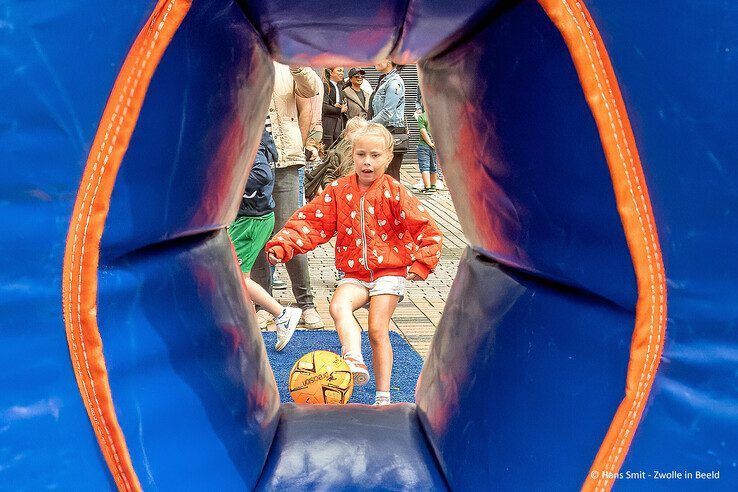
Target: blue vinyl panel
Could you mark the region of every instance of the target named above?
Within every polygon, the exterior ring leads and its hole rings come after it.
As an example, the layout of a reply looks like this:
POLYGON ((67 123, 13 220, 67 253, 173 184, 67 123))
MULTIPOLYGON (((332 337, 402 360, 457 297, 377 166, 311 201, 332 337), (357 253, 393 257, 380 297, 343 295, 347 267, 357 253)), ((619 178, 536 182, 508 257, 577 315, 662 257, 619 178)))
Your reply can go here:
POLYGON ((535 0, 528 0, 497 10, 498 18, 487 18, 488 26, 478 31, 476 36, 443 55, 421 63, 421 79, 432 131, 460 220, 469 241, 502 263, 599 295, 632 310, 636 303, 636 288, 633 268, 614 197, 613 186, 595 123, 585 100, 569 53, 558 31, 535 0))
POLYGON ((471 0, 462 2, 443 0, 410 0, 402 31, 402 38, 393 53, 410 60, 417 60, 433 56, 437 51, 442 50, 458 42, 484 21, 487 17, 506 5, 512 3, 510 0, 471 0))
POLYGON ((387 56, 397 41, 407 8, 407 2, 403 0, 361 1, 342 2, 319 0, 259 0, 251 1, 239 0, 248 17, 263 35, 276 59, 289 63, 323 66, 335 64, 337 55, 342 60, 370 61, 381 55, 387 56))
POLYGON ((195 2, 164 55, 150 85, 141 114, 116 181, 101 247, 103 258, 112 258, 159 241, 223 227, 233 220, 245 183, 247 166, 251 164, 263 127, 272 88, 272 62, 255 32, 236 4, 220 0, 195 2))
POLYGON ((143 487, 165 490, 242 490, 252 488, 258 479, 278 421, 279 397, 261 337, 241 286, 240 271, 234 260, 227 233, 221 232, 174 241, 142 250, 105 267, 101 274, 99 321, 115 406, 136 471, 143 487))
POLYGON ((576 490, 581 485, 622 396, 634 317, 630 312, 590 295, 523 275, 489 260, 468 248, 460 266, 423 370, 416 394, 419 415, 452 490, 576 490), (485 293, 470 297, 470 292, 485 293))
POLYGON ((13 490, 70 489, 104 490, 114 485, 98 447, 73 374, 62 315, 61 296, 63 254, 69 221, 84 164, 111 88, 129 48, 154 7, 155 1, 124 2, 75 0, 71 1, 0 2, 0 183, 0 227, 4 232, 0 268, 0 314, 3 338, 0 347, 0 485, 13 490))
POLYGON ((257 490, 262 491, 285 490, 356 491, 443 491, 448 490, 419 424, 415 404, 401 403, 383 407, 356 404, 324 406, 285 404, 274 443, 257 490))
MULTIPOLYGON (((700 485, 715 490, 735 490, 738 486, 738 387, 736 383, 736 337, 738 321, 738 196, 738 99, 735 94, 738 77, 738 4, 723 1, 675 2, 668 4, 594 0, 586 2, 603 36, 631 116, 655 212, 668 283, 668 324, 663 358, 644 417, 622 470, 721 470, 719 482, 681 482, 678 486, 700 485)), ((628 482, 622 488, 670 487, 676 484, 628 482)))

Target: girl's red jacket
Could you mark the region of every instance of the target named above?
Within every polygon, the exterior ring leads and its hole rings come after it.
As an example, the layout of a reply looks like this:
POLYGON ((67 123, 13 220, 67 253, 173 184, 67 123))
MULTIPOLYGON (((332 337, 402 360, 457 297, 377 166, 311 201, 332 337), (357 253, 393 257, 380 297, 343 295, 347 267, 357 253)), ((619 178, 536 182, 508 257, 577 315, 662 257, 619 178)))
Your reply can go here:
POLYGON ((437 265, 441 255, 442 234, 424 206, 398 182, 386 174, 378 179, 364 192, 360 191, 355 173, 332 182, 323 193, 294 213, 287 223, 266 245, 266 249, 271 251, 284 262, 288 261, 296 254, 305 253, 326 242, 336 233, 336 267, 350 277, 368 281, 387 275, 407 276, 407 269, 425 279, 437 265))

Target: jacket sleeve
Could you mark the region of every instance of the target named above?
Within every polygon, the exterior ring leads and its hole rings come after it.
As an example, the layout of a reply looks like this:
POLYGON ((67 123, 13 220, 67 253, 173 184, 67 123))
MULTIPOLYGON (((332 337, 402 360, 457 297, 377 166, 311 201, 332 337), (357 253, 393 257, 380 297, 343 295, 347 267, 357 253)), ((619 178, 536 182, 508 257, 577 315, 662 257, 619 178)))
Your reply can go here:
POLYGON ((266 158, 265 152, 260 149, 257 154, 257 157, 249 174, 244 193, 247 198, 252 198, 255 193, 263 187, 269 184, 273 179, 271 168, 266 158))
POLYGON ((335 186, 328 186, 325 191, 310 202, 295 212, 280 231, 275 234, 266 244, 267 251, 272 251, 282 262, 288 262, 295 254, 303 254, 330 240, 336 231, 337 225, 336 201, 335 196, 335 186))
POLYGON ((412 255, 412 263, 409 271, 417 274, 424 279, 434 270, 440 260, 443 238, 442 233, 424 206, 402 186, 397 186, 394 193, 399 194, 400 200, 393 200, 395 208, 394 213, 400 220, 418 248, 412 255))
POLYGON ((382 107, 378 113, 370 120, 370 122, 382 124, 384 126, 388 125, 403 95, 403 87, 400 81, 395 80, 387 83, 384 102, 382 107))
POLYGON ((317 74, 309 67, 290 67, 290 73, 292 74, 294 81, 294 91, 296 95, 307 98, 311 98, 319 93, 319 86, 322 85, 321 81, 317 74))

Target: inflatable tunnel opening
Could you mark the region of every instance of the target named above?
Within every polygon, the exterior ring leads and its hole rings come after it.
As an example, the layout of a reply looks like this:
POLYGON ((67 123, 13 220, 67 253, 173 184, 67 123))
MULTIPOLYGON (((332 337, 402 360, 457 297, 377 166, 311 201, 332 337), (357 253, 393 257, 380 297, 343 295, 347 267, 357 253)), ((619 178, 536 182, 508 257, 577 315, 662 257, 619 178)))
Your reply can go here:
MULTIPOLYGON (((738 264, 706 237, 715 236, 734 247, 737 174, 723 166, 736 152, 728 142, 738 109, 717 72, 737 69, 729 53, 738 40, 725 23, 738 13, 716 1, 644 28, 643 18, 656 13, 655 6, 624 7, 613 0, 482 0, 461 5, 432 0, 345 3, 211 0, 164 0, 129 3, 81 0, 60 6, 47 1, 41 10, 16 1, 0 8, 0 65, 10 69, 3 85, 10 95, 0 106, 0 155, 3 161, 0 210, 12 235, 3 239, 5 273, 0 300, 7 329, 4 373, 18 375, 0 395, 0 481, 22 489, 80 485, 96 489, 408 490, 555 489, 609 490, 640 469, 698 468, 730 491, 737 481, 727 464, 735 453, 733 377, 717 360, 733 345, 734 290, 724 278, 738 275, 738 264), (366 67, 383 60, 417 65, 425 112, 462 233, 467 242, 410 402, 382 406, 281 404, 275 374, 226 228, 233 222, 267 122, 280 127, 272 139, 300 129, 299 113, 268 115, 283 102, 279 77, 315 67, 366 67), (670 32, 689 40, 672 65, 663 60, 670 32), (708 90, 681 75, 684 66, 694 67, 708 90), (685 28, 686 17, 715 29, 685 28), (32 363, 19 362, 18 353, 31 353, 32 363), (28 325, 44 335, 28 338, 28 325)), ((285 168, 304 165, 303 141, 296 156, 285 168)))

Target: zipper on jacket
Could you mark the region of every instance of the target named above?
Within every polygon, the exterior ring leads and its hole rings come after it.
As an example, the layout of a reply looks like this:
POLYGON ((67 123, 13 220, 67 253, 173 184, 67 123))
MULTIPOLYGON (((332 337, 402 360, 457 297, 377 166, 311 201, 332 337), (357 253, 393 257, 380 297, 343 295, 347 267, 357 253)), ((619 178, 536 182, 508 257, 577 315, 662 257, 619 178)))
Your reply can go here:
POLYGON ((369 271, 370 277, 370 281, 373 281, 373 272, 368 268, 367 247, 367 241, 365 229, 364 208, 364 204, 365 196, 362 196, 360 200, 360 207, 361 219, 360 217, 362 236, 362 246, 363 258, 364 262, 363 265, 366 270, 369 271))

